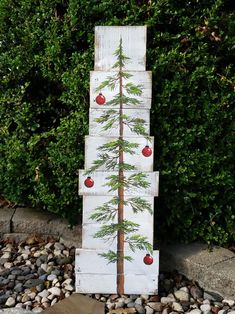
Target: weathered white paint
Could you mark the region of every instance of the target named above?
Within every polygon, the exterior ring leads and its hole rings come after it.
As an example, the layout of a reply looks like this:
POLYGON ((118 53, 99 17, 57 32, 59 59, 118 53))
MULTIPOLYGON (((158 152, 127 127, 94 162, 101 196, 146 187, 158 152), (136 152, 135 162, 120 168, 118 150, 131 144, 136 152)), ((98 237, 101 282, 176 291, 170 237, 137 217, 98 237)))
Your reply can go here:
MULTIPOLYGON (((94 221, 90 219, 91 214, 94 213, 95 209, 100 206, 109 201, 112 199, 112 196, 92 196, 84 195, 83 198, 83 223, 85 224, 94 223, 94 221)), ((128 220, 131 220, 139 222, 151 222, 151 227, 150 225, 149 233, 153 232, 152 231, 153 225, 152 220, 153 222, 153 214, 151 214, 147 211, 139 212, 138 214, 134 214, 132 208, 129 206, 124 206, 124 218, 128 220)), ((140 197, 149 203, 150 203, 153 212, 154 202, 154 197, 144 197, 140 197)))
MULTIPOLYGON (((98 249, 96 250, 104 249, 108 250, 109 249, 115 251, 117 247, 117 243, 116 234, 115 234, 112 239, 110 236, 102 238, 94 238, 94 236, 100 229, 102 225, 102 224, 95 223, 93 224, 83 224, 82 233, 82 246, 85 250, 86 248, 91 249, 98 249)), ((153 244, 153 232, 151 232, 153 227, 153 223, 152 219, 149 221, 139 221, 137 217, 136 219, 132 219, 132 222, 139 224, 138 230, 137 231, 130 234, 131 235, 138 235, 145 236, 150 244, 153 244)), ((128 250, 129 246, 127 243, 124 247, 128 250)), ((137 216, 139 215, 134 215, 137 216)))
MULTIPOLYGON (((147 71, 145 72, 127 72, 133 76, 127 79, 123 79, 123 91, 124 95, 138 99, 141 103, 137 105, 123 104, 123 108, 133 108, 131 109, 145 108, 150 109, 151 105, 152 89, 152 72, 147 71), (127 94, 125 90, 125 84, 129 82, 140 86, 142 93, 140 96, 135 96, 127 94)), ((107 105, 101 105, 97 104, 95 100, 100 91, 105 97, 107 102, 113 99, 115 95, 119 94, 119 82, 114 90, 111 90, 107 87, 97 91, 97 89, 103 81, 107 80, 108 77, 113 77, 117 74, 114 72, 92 71, 94 72, 90 72, 90 108, 119 108, 119 106, 107 105)))
MULTIPOLYGON (((103 137, 107 136, 107 137, 111 136, 115 137, 119 136, 119 126, 118 121, 114 123, 112 128, 107 130, 104 130, 104 125, 97 122, 96 119, 101 117, 105 113, 105 109, 94 109, 94 108, 89 110, 89 133, 91 136, 95 136, 99 135, 103 137)), ((150 134, 150 119, 149 110, 147 109, 140 109, 136 110, 130 109, 124 109, 122 114, 126 115, 131 119, 137 118, 141 119, 145 121, 143 124, 148 135, 150 134)), ((127 125, 124 125, 124 136, 129 137, 135 137, 138 135, 132 131, 127 125)), ((118 113, 118 109, 114 109, 117 111, 118 113)))
MULTIPOLYGON (((134 166, 140 171, 153 171, 153 154, 148 157, 143 156, 142 150, 147 144, 151 147, 153 152, 154 143, 154 139, 152 136, 150 141, 142 137, 135 137, 127 138, 127 137, 123 139, 132 143, 137 143, 139 146, 133 150, 135 154, 124 153, 124 158, 125 162, 134 166)), ((101 152, 97 149, 101 146, 110 142, 117 140, 118 138, 112 137, 106 138, 108 137, 92 136, 85 136, 85 156, 86 154, 85 163, 85 169, 89 169, 93 164, 94 160, 99 159, 99 155, 101 152)), ((105 166, 101 166, 98 170, 105 170, 105 166)), ((115 156, 110 153, 109 154, 111 156, 115 156)))
MULTIPOLYGON (((98 273, 103 274, 116 274, 116 262, 110 264, 107 259, 99 254, 108 252, 107 250, 93 249, 76 249, 76 257, 77 257, 75 265, 75 271, 79 273, 79 274, 83 273, 96 274, 98 273), (88 261, 92 261, 92 263, 88 263, 88 261)), ((159 250, 154 250, 152 255, 153 257, 153 263, 150 265, 146 265, 143 261, 144 256, 147 252, 141 250, 137 250, 133 252, 129 250, 126 250, 125 255, 134 258, 131 262, 124 259, 124 273, 127 274, 156 274, 156 269, 159 264, 159 250)))
MULTIPOLYGON (((93 187, 89 188, 85 186, 84 182, 87 177, 84 170, 79 170, 79 194, 82 195, 117 195, 117 191, 110 191, 110 187, 107 186, 108 181, 108 177, 112 175, 117 175, 117 172, 113 171, 107 172, 109 171, 103 172, 95 171, 91 176, 94 181, 93 187)), ((158 196, 158 188, 159 172, 146 172, 146 181, 149 182, 149 187, 145 188, 135 187, 128 188, 123 189, 126 196, 158 196)), ((131 172, 124 172, 127 181, 133 174, 140 172, 136 171, 131 172)))
MULTIPOLYGON (((96 250, 76 249, 76 256, 75 270, 76 274, 76 291, 82 293, 110 293, 110 291, 116 292, 116 263, 109 263, 102 257, 98 255, 107 251, 101 250, 96 250)), ((141 251, 134 252, 127 252, 126 255, 131 256, 135 259, 132 262, 124 261, 125 281, 125 294, 156 294, 158 283, 159 255, 159 251, 154 251, 152 256, 154 260, 152 265, 145 265, 143 262, 143 257, 145 256, 145 252, 141 251)))
POLYGON ((116 57, 114 56, 114 52, 117 48, 119 44, 120 38, 122 38, 123 48, 124 54, 130 58, 125 66, 125 70, 134 71, 145 71, 146 57, 146 26, 96 26, 95 29, 95 70, 108 71, 112 71, 113 64, 116 62, 116 57))
MULTIPOLYGON (((139 98, 141 104, 137 106, 131 106, 124 104, 124 114, 131 118, 139 118, 144 120, 143 124, 148 135, 150 131, 149 111, 151 106, 151 96, 152 81, 151 72, 145 72, 146 40, 146 26, 107 27, 100 26, 95 29, 95 71, 91 72, 90 83, 89 136, 86 137, 85 146, 85 169, 87 170, 98 157, 98 146, 113 140, 119 136, 119 122, 115 123, 111 130, 104 130, 102 125, 95 120, 113 107, 105 105, 99 105, 94 101, 99 92, 103 93, 107 101, 111 100, 118 93, 118 89, 111 91, 105 88, 100 91, 96 89, 107 77, 116 75, 118 69, 111 68, 116 61, 114 53, 122 37, 124 53, 130 58, 124 69, 134 75, 128 81, 141 86, 142 94, 139 98)), ((110 191, 106 185, 108 175, 117 175, 117 171, 108 171, 102 168, 90 175, 96 184, 91 188, 85 187, 84 183, 86 176, 83 169, 79 171, 79 194, 83 196, 83 234, 82 249, 77 249, 75 258, 76 292, 83 293, 102 293, 106 294, 117 293, 116 281, 117 277, 116 270, 116 263, 109 263, 105 258, 100 256, 99 253, 104 253, 111 249, 116 250, 116 237, 112 243, 106 243, 101 239, 93 239, 94 233, 99 230, 101 225, 91 220, 90 215, 94 212, 96 207, 101 205, 117 195, 117 191, 110 191)), ((159 251, 153 251, 154 261, 152 265, 144 265, 143 258, 147 252, 138 250, 134 252, 130 251, 129 246, 125 242, 125 255, 133 257, 133 262, 124 261, 125 283, 125 294, 157 294, 159 263, 159 251)), ((148 143, 144 137, 136 135, 124 124, 124 135, 129 141, 136 142, 140 145, 133 156, 125 154, 124 158, 125 162, 136 166, 138 170, 134 172, 128 172, 124 174, 127 178, 134 173, 144 172, 150 185, 148 189, 135 188, 125 191, 125 198, 139 196, 149 201, 153 210, 154 196, 158 196, 158 172, 153 172, 153 157, 144 157, 141 152, 143 147, 147 144, 153 149, 153 143, 148 143)), ((153 216, 146 211, 135 214, 129 206, 124 206, 124 218, 140 224, 140 228, 136 233, 147 236, 151 244, 153 241, 153 216)), ((118 113, 118 107, 113 109, 118 113)))

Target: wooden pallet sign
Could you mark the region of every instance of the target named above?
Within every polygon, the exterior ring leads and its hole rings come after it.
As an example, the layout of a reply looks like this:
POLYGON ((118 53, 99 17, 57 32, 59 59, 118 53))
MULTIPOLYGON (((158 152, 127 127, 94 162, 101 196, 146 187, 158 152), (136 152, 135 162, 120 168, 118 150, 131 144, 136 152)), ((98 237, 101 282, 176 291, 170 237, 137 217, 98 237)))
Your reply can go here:
POLYGON ((154 197, 158 195, 158 188, 159 172, 153 172, 153 151, 154 139, 150 136, 149 115, 151 104, 151 85, 152 81, 151 72, 145 71, 146 41, 146 26, 140 26, 106 27, 100 26, 95 28, 95 71, 90 72, 90 97, 89 134, 85 139, 85 169, 79 171, 79 194, 83 196, 83 210, 82 249, 76 249, 75 269, 76 275, 76 292, 80 293, 127 294, 157 294, 158 288, 159 258, 159 252, 153 249, 153 211, 154 197))

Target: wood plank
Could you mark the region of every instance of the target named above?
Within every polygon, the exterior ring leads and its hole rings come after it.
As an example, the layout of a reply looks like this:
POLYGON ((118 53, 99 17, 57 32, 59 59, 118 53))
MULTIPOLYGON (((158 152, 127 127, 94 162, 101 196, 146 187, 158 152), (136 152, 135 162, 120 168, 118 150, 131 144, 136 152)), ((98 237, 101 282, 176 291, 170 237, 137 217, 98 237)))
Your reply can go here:
POLYGON ((95 70, 108 71, 112 71, 112 67, 116 60, 114 53, 117 48, 119 44, 120 38, 122 38, 123 46, 123 50, 125 55, 130 58, 129 62, 125 65, 125 70, 136 71, 144 71, 146 62, 146 38, 147 26, 95 26, 95 70))
MULTIPOLYGON (((91 214, 94 212, 95 208, 96 208, 109 201, 112 199, 112 196, 90 196, 84 195, 83 198, 83 223, 86 224, 90 223, 94 223, 94 221, 90 219, 91 214)), ((137 219, 141 221, 151 221, 155 218, 148 211, 138 212, 138 217, 137 219)), ((124 215, 125 219, 130 220, 135 219, 136 214, 134 214, 132 208, 129 206, 124 206, 124 215)), ((152 205, 151 206, 151 207, 153 211, 154 201, 154 197, 149 196, 141 197, 143 196, 140 197, 152 205)), ((152 233, 152 229, 151 227, 151 231, 152 233)))
MULTIPOLYGON (((89 113, 89 135, 94 136, 98 135, 100 136, 115 137, 119 136, 119 126, 118 121, 114 123, 112 128, 107 130, 103 130, 103 125, 97 122, 96 119, 101 117, 105 112, 104 109, 100 109, 90 108, 89 113)), ((143 126, 144 126, 147 134, 149 135, 150 133, 150 114, 148 109, 141 109, 137 110, 129 109, 125 109, 124 108, 123 113, 132 119, 137 118, 144 120, 143 126)), ((130 129, 127 125, 124 125, 124 136, 129 137, 137 137, 136 133, 131 130, 130 129)), ((117 111, 118 113, 118 109, 114 109, 117 111)))
MULTIPOLYGON (((101 257, 96 253, 101 253, 105 251, 78 249, 76 251, 75 267, 76 281, 76 291, 82 293, 116 293, 116 263, 108 264, 100 261, 101 257), (91 277, 92 279, 92 285, 91 282, 91 277)), ((125 261, 125 289, 124 294, 157 294, 159 259, 159 251, 153 251, 153 257, 154 261, 152 265, 144 265, 143 260, 144 252, 140 251, 134 254, 135 260, 132 262, 125 261)))
MULTIPOLYGON (((140 104, 136 105, 129 105, 124 103, 123 108, 131 108, 135 109, 142 108, 151 109, 152 87, 152 72, 148 71, 141 72, 127 72, 133 76, 128 79, 123 79, 123 85, 129 82, 133 83, 135 85, 141 85, 142 94, 139 96, 135 96, 127 94, 124 87, 124 95, 129 97, 133 97, 141 102, 140 104)), ((106 87, 101 90, 97 91, 97 89, 103 81, 107 80, 107 77, 112 77, 116 74, 114 72, 100 71, 90 71, 90 108, 119 108, 119 106, 108 106, 104 104, 102 105, 97 104, 95 100, 100 91, 105 97, 107 102, 113 99, 115 95, 119 94, 119 87, 118 83, 116 87, 113 91, 106 87)))
MULTIPOLYGON (((117 242, 116 235, 112 238, 108 237, 98 238, 94 238, 94 235, 101 229, 102 225, 103 224, 96 223, 92 223, 94 224, 83 224, 82 233, 82 248, 95 249, 99 250, 102 249, 111 250, 115 251, 117 247, 117 242)), ((138 235, 145 236, 150 244, 153 244, 153 232, 149 232, 153 227, 153 221, 152 219, 149 221, 142 221, 142 224, 139 226, 138 231, 131 233, 131 235, 138 235)), ((140 220, 138 219, 138 215, 135 215, 136 217, 132 219, 132 222, 140 224, 140 220)), ((125 246, 128 250, 129 246, 130 245, 126 244, 125 246)))
MULTIPOLYGON (((98 274, 111 274, 116 275, 116 262, 112 263, 108 263, 108 261, 103 257, 98 254, 107 253, 108 250, 104 250, 88 249, 83 248, 81 249, 76 249, 75 262, 75 273, 98 274)), ((146 253, 146 252, 141 250, 137 250, 134 252, 126 249, 125 254, 127 256, 131 256, 133 259, 133 261, 124 260, 124 270, 125 274, 135 274, 144 275, 144 274, 148 275, 153 274, 154 276, 158 275, 159 257, 159 250, 154 250, 152 255, 153 257, 153 264, 149 265, 144 264, 143 259, 146 253)))
MULTIPOLYGON (((139 146, 133 150, 135 154, 124 153, 124 159, 126 163, 133 165, 140 171, 153 171, 153 158, 154 154, 148 157, 143 156, 142 151, 145 145, 149 145, 153 152, 154 143, 154 139, 155 138, 151 137, 151 141, 147 141, 144 137, 133 137, 127 138, 127 137, 123 139, 132 143, 137 143, 139 146)), ((110 142, 119 139, 116 137, 108 137, 90 136, 86 136, 85 139, 85 169, 89 169, 92 165, 95 160, 99 159, 98 154, 101 152, 97 149, 101 146, 110 142)), ((104 165, 98 169, 101 170, 106 170, 104 165)), ((112 156, 111 152, 109 156, 112 156)))
MULTIPOLYGON (((110 188, 107 186, 108 178, 113 175, 117 175, 117 172, 113 171, 109 171, 103 172, 95 171, 92 175, 92 179, 94 183, 93 187, 89 188, 85 186, 84 182, 87 177, 84 170, 79 170, 79 195, 102 195, 106 196, 117 195, 117 191, 110 191, 110 188)), ((124 188, 124 192, 126 196, 158 196, 158 190, 159 172, 147 172, 143 174, 147 175, 145 181, 149 182, 149 187, 145 188, 136 187, 128 188, 124 188)), ((124 172, 127 181, 132 175, 140 173, 141 172, 133 171, 131 172, 124 172)))

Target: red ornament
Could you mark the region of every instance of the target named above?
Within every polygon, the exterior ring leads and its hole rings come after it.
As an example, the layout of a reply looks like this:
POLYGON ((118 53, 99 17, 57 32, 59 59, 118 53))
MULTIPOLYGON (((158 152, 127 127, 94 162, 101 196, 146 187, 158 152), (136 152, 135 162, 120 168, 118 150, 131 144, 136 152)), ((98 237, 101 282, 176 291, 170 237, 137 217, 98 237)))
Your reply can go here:
POLYGON ((153 257, 149 254, 145 254, 147 255, 143 258, 143 262, 147 265, 151 265, 153 262, 153 257))
POLYGON ((152 150, 147 144, 142 150, 142 152, 143 156, 148 157, 152 155, 152 150))
POLYGON ((99 93, 99 94, 96 98, 96 100, 95 100, 98 105, 101 105, 105 104, 106 100, 105 96, 101 93, 99 93))
POLYGON ((93 187, 94 183, 93 179, 90 178, 92 177, 87 177, 84 182, 85 186, 88 188, 89 188, 93 187))

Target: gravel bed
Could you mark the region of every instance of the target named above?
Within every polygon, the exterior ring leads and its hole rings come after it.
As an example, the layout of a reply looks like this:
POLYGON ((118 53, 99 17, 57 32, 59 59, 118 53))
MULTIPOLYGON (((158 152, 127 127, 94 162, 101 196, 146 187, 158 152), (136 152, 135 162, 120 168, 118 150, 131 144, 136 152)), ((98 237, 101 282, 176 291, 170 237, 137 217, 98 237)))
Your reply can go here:
MULTIPOLYGON (((62 243, 53 238, 49 238, 45 241, 39 237, 31 236, 25 241, 17 244, 9 241, 0 241, 0 313, 11 314, 24 314, 39 313, 63 299, 70 296, 75 291, 74 282, 74 263, 75 247, 68 248, 62 243)), ((216 293, 205 291, 193 281, 176 272, 171 273, 161 273, 159 277, 159 295, 152 296, 146 295, 105 295, 97 294, 89 296, 98 300, 106 303, 106 312, 113 314, 133 314, 131 313, 148 314, 160 313, 167 314, 171 313, 212 314, 235 314, 235 300, 226 299, 216 293)))

